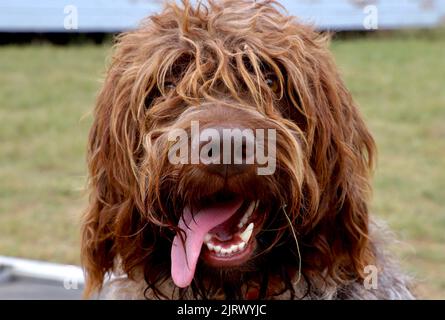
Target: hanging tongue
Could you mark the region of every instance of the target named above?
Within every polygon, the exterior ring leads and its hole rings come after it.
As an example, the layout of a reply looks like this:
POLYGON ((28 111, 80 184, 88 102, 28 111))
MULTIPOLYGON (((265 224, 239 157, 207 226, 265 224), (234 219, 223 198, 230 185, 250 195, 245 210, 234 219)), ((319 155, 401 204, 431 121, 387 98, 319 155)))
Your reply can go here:
POLYGON ((216 226, 226 221, 235 214, 242 204, 242 200, 238 199, 230 202, 215 205, 211 207, 204 208, 193 216, 189 208, 185 208, 182 216, 177 227, 185 231, 186 237, 184 244, 178 233, 174 238, 171 253, 171 273, 173 281, 177 286, 183 288, 189 286, 194 276, 196 266, 204 239, 205 235, 216 226))

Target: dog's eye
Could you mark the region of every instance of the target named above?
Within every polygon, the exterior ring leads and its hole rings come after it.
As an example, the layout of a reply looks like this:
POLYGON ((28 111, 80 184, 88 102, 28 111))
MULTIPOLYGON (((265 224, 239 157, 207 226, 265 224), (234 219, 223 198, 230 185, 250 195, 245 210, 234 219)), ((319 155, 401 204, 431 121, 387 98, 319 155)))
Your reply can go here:
POLYGON ((275 75, 269 74, 271 75, 267 75, 265 80, 267 85, 270 87, 273 92, 278 92, 279 90, 279 82, 275 75))
POLYGON ((168 81, 164 83, 164 88, 168 91, 174 90, 176 88, 176 84, 172 82, 168 81))

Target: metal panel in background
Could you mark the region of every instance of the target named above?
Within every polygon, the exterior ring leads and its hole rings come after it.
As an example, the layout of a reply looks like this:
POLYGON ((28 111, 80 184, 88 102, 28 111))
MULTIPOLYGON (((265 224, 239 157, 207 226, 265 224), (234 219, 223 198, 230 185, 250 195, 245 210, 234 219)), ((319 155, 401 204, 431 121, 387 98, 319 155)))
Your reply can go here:
MULTIPOLYGON (((153 12, 159 11, 162 6, 161 1, 139 0, 26 0, 0 0, 0 32, 119 32, 135 28, 139 23, 141 19, 153 12), (77 29, 70 30, 65 27, 67 16, 73 13, 73 9, 77 11, 77 29)), ((367 17, 377 14, 377 29, 392 29, 412 27, 433 27, 445 22, 445 0, 281 0, 282 5, 293 15, 298 16, 301 21, 313 24, 320 30, 365 30, 371 28, 367 23, 367 17)))

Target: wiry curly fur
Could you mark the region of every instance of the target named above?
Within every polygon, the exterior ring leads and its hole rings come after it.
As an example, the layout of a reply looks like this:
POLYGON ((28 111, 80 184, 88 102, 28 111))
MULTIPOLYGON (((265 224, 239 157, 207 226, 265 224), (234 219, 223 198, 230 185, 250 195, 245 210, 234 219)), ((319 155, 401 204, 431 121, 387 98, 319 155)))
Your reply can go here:
POLYGON ((370 232, 368 209, 370 178, 375 152, 374 142, 350 94, 339 76, 327 46, 327 37, 287 16, 275 1, 226 0, 201 3, 195 6, 184 0, 180 6, 170 2, 162 12, 147 19, 141 27, 118 37, 111 65, 97 101, 94 120, 89 139, 88 159, 90 180, 90 205, 84 217, 82 233, 82 261, 87 273, 86 297, 103 288, 104 276, 109 272, 121 273, 125 277, 106 286, 116 297, 139 298, 245 298, 252 287, 258 290, 257 298, 411 298, 405 277, 382 255, 381 244, 370 232), (175 288, 170 279, 170 249, 183 208, 227 186, 227 181, 208 178, 190 166, 170 164, 167 158, 168 143, 167 134, 172 129, 185 126, 189 120, 217 121, 228 109, 229 119, 244 119, 251 127, 260 126, 277 129, 277 170, 275 175, 233 180, 230 185, 231 191, 247 195, 254 193, 268 208, 263 229, 257 234, 258 248, 256 254, 248 264, 237 269, 215 271, 199 263, 192 286, 185 289, 175 288), (366 265, 377 265, 381 275, 377 291, 363 289, 366 265), (283 210, 290 218, 301 248, 301 262, 290 227, 283 210), (272 75, 275 87, 269 86, 267 79, 272 75))

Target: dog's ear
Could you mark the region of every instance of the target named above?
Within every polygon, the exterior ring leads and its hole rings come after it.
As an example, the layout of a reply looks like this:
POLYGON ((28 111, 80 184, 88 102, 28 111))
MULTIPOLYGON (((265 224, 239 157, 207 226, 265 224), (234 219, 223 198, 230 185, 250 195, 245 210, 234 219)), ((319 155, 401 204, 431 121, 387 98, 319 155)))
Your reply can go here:
POLYGON ((368 203, 371 190, 370 180, 375 152, 375 144, 350 93, 341 79, 327 46, 329 42, 327 37, 316 33, 305 27, 299 27, 301 42, 295 44, 295 50, 286 62, 294 61, 293 68, 286 66, 289 81, 288 92, 302 128, 306 137, 306 151, 309 156, 311 177, 304 187, 310 199, 307 199, 306 214, 311 219, 303 219, 307 242, 314 245, 309 250, 313 257, 308 259, 313 268, 327 270, 334 279, 347 279, 364 276, 364 267, 374 261, 368 234, 368 203))
POLYGON ((137 110, 131 97, 134 96, 134 79, 131 79, 131 68, 125 65, 127 59, 124 48, 120 48, 115 57, 107 73, 107 77, 99 94, 94 112, 94 118, 89 137, 87 158, 89 173, 89 183, 90 193, 89 206, 83 218, 81 258, 86 272, 86 286, 84 295, 87 297, 92 293, 101 288, 104 275, 113 268, 113 264, 118 252, 122 254, 119 249, 122 245, 118 235, 136 223, 131 216, 138 204, 137 175, 137 164, 141 146, 141 125, 142 121, 138 120, 137 110))

